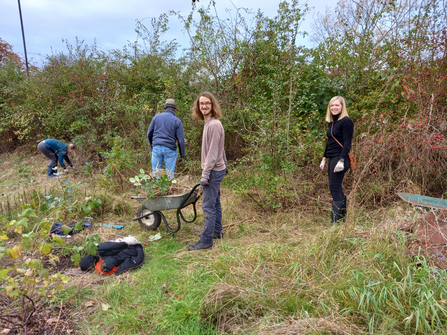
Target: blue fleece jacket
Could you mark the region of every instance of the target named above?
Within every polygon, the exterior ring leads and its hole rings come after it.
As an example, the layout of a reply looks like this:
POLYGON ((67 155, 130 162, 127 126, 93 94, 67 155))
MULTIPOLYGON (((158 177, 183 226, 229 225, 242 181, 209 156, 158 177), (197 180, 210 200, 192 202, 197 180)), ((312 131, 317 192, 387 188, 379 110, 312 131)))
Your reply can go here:
POLYGON ((64 143, 58 140, 54 139, 46 139, 45 142, 45 146, 49 149, 53 151, 57 156, 58 154, 58 160, 61 167, 65 167, 64 160, 71 166, 72 166, 72 164, 68 157, 67 152, 68 146, 64 143))
POLYGON ((159 114, 155 115, 151 122, 147 132, 147 136, 149 143, 152 148, 157 145, 165 146, 173 150, 177 150, 176 143, 178 142, 180 157, 185 157, 185 147, 184 132, 182 123, 180 119, 175 116, 175 112, 170 109, 166 109, 164 113, 159 114))

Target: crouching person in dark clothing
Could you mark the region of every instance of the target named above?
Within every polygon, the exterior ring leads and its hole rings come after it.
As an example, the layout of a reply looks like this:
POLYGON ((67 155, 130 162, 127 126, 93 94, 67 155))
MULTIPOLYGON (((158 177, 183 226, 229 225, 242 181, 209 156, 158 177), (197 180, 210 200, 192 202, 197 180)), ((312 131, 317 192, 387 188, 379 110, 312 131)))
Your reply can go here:
POLYGON ((219 120, 221 116, 221 109, 214 95, 208 92, 202 92, 195 102, 193 108, 193 117, 198 120, 205 120, 202 140, 201 157, 202 174, 200 183, 203 188, 203 196, 202 207, 204 214, 204 229, 199 242, 188 247, 189 251, 205 249, 210 249, 213 245, 213 238, 221 239, 223 235, 222 218, 222 211, 220 199, 220 185, 227 171, 227 162, 224 149, 224 143, 225 139, 223 126, 219 120))
POLYGON ((47 172, 48 177, 55 177, 54 173, 57 168, 58 161, 62 168, 64 168, 64 172, 68 172, 67 166, 65 165, 64 160, 71 168, 75 168, 67 155, 74 153, 76 146, 72 143, 66 144, 58 140, 54 139, 46 139, 38 144, 37 149, 43 154, 50 160, 48 167, 47 172))

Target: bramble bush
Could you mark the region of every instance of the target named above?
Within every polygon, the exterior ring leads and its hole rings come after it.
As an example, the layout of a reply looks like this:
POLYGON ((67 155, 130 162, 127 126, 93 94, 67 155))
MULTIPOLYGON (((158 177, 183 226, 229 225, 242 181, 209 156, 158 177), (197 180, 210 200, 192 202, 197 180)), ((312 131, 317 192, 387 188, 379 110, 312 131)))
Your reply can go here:
POLYGON ((392 79, 399 86, 401 95, 406 102, 406 109, 395 110, 393 105, 384 104, 379 110, 368 113, 358 122, 359 128, 365 131, 358 136, 356 147, 361 149, 356 151, 359 155, 360 161, 366 162, 371 159, 370 173, 374 176, 375 183, 381 181, 390 186, 382 195, 386 197, 390 193, 398 191, 405 191, 412 184, 418 185, 413 191, 441 196, 445 192, 446 182, 443 176, 447 165, 447 132, 445 96, 447 85, 447 73, 445 69, 441 72, 442 66, 436 68, 426 66, 419 68, 407 68, 404 74, 392 79))

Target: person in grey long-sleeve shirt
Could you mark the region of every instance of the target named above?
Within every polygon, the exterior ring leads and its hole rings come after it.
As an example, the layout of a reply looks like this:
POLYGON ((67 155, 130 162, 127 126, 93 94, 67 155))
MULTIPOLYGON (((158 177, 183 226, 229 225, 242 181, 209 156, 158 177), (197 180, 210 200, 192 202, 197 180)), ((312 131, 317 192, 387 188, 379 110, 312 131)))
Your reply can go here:
POLYGON ((200 183, 203 188, 203 194, 202 209, 204 213, 204 230, 201 235, 199 242, 188 247, 189 251, 208 249, 213 248, 213 239, 221 239, 223 236, 222 215, 222 211, 220 199, 220 185, 227 172, 227 162, 224 147, 225 138, 224 129, 219 119, 222 113, 218 102, 214 95, 208 92, 203 92, 199 96, 194 104, 193 111, 193 118, 205 121, 202 140, 201 159, 202 174, 200 183))
POLYGON ((169 178, 174 178, 175 167, 178 154, 177 149, 177 142, 181 158, 185 158, 185 143, 183 126, 181 121, 175 114, 177 107, 174 99, 167 99, 164 108, 164 113, 155 115, 151 122, 147 133, 147 137, 152 150, 151 162, 154 175, 157 175, 157 170, 163 168, 163 161, 169 178))

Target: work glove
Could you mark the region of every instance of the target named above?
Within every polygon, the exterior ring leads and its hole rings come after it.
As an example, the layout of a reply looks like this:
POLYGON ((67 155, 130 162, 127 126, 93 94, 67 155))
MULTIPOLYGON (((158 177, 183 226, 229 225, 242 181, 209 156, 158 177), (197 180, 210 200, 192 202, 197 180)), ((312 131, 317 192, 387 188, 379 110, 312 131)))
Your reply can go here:
POLYGON ((208 186, 209 184, 209 183, 208 179, 204 178, 201 178, 200 183, 201 186, 208 186))
POLYGON ((320 164, 320 169, 323 170, 325 169, 326 163, 326 158, 323 158, 320 164))
POLYGON ((180 156, 180 159, 185 159, 185 156, 180 156))
POLYGON ((338 161, 335 167, 334 172, 340 172, 344 170, 344 162, 338 161))
POLYGON ((229 172, 228 168, 226 168, 225 174, 226 176, 229 172))

